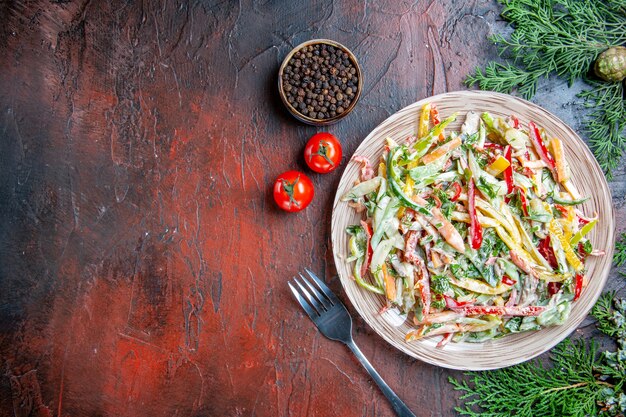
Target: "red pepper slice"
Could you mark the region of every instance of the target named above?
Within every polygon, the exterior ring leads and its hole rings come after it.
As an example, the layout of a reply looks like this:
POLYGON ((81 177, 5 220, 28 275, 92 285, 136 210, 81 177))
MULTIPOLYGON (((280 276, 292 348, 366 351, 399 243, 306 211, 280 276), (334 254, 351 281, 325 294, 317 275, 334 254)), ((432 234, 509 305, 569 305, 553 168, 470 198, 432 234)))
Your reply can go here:
POLYGON ((578 221, 580 226, 584 226, 586 224, 590 222, 590 220, 588 220, 579 216, 578 217, 578 221))
POLYGON ((582 292, 583 282, 583 275, 581 274, 576 274, 575 279, 574 297, 574 301, 576 301, 580 296, 582 292))
POLYGON ((555 256, 554 251, 550 244, 550 235, 540 241, 538 248, 539 253, 546 259, 552 268, 558 268, 558 263, 555 256))
POLYGON ((554 204, 555 209, 556 209, 560 212, 563 217, 567 217, 568 215, 568 210, 563 206, 559 204, 554 204))
POLYGON ((521 188, 516 186, 515 189, 518 193, 522 209, 523 212, 525 216, 529 216, 528 209, 528 203, 523 191, 521 188))
POLYGON ((582 261, 584 265, 585 259, 587 257, 588 253, 585 251, 584 246, 582 242, 579 242, 577 246, 577 251, 581 260, 582 261))
POLYGON ((531 316, 538 316, 548 308, 545 306, 533 306, 535 305, 521 307, 517 306, 508 307, 504 306, 495 306, 466 306, 453 309, 453 311, 467 315, 488 315, 531 316))
POLYGON ((437 125, 440 124, 440 118, 438 110, 435 105, 432 105, 430 111, 430 115, 433 125, 437 125))
POLYGON ((558 178, 556 171, 556 165, 554 160, 552 156, 548 151, 541 137, 538 127, 531 121, 529 124, 529 137, 533 146, 541 159, 547 164, 555 180, 558 178))
MULTIPOLYGON (((430 117, 434 126, 439 125, 441 122, 438 110, 435 105, 432 105, 431 108, 430 113, 430 117)), ((445 137, 442 132, 439 136, 439 141, 445 141, 445 137)))
POLYGON ((493 149, 502 150, 503 148, 503 146, 502 145, 490 142, 488 142, 484 144, 484 148, 490 149, 489 148, 493 149))
POLYGON ((517 281, 514 280, 507 275, 503 275, 502 280, 502 282, 503 284, 511 286, 516 284, 517 281))
POLYGON ((534 174, 532 170, 528 167, 523 167, 522 172, 525 176, 531 179, 532 179, 534 174))
POLYGON ((452 185, 452 186, 454 189, 454 194, 450 199, 450 201, 457 201, 462 191, 462 187, 461 186, 458 182, 454 182, 452 185))
POLYGON ((436 194, 432 194, 432 197, 434 200, 437 208, 441 208, 442 204, 441 200, 439 198, 436 194))
POLYGON ((511 115, 511 119, 513 123, 513 127, 517 129, 518 129, 520 125, 519 120, 515 115, 511 115))
POLYGON ((557 293, 560 289, 562 285, 562 283, 558 282, 550 282, 547 287, 548 289, 549 295, 551 296, 557 293))
POLYGON ((468 198, 470 221, 470 227, 471 247, 476 250, 480 248, 482 243, 483 237, 482 228, 477 218, 475 203, 475 186, 474 179, 470 178, 468 185, 468 198))
MULTIPOLYGON (((504 155, 505 159, 509 162, 509 166, 503 171, 503 175, 507 186, 507 194, 513 193, 514 187, 513 174, 512 161, 512 148, 510 145, 505 148, 504 155)), ((506 202, 509 203, 509 197, 506 197, 506 202)))
POLYGON ((476 301, 474 300, 470 300, 461 302, 456 300, 453 298, 444 294, 444 300, 445 298, 447 308, 456 308, 464 306, 468 306, 472 305, 476 301))

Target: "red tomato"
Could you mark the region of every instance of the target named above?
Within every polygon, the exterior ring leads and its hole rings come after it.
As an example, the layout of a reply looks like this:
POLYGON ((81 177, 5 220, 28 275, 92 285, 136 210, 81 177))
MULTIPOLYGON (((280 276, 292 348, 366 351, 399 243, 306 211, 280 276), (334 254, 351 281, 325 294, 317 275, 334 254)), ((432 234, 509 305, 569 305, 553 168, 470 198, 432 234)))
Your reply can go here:
POLYGON ((304 156, 306 164, 314 171, 320 173, 327 173, 332 171, 338 167, 342 158, 342 149, 340 143, 334 135, 326 132, 322 132, 314 135, 309 139, 304 151, 304 156))
POLYGON ((305 209, 310 203, 314 196, 314 189, 313 184, 309 178, 304 174, 297 171, 288 171, 278 176, 274 184, 273 191, 274 199, 279 207, 284 210, 290 212, 296 212, 305 209))

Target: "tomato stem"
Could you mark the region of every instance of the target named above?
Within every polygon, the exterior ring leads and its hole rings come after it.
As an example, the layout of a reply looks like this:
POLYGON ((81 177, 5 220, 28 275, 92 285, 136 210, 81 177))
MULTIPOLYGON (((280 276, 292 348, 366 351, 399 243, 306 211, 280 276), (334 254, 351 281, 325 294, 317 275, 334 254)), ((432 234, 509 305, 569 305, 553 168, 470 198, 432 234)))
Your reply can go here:
POLYGON ((295 207, 300 207, 300 203, 294 198, 294 190, 295 186, 298 182, 300 180, 300 176, 298 174, 298 176, 293 182, 289 182, 284 179, 281 179, 282 185, 285 192, 288 195, 290 203, 294 204, 297 206, 295 207))
POLYGON ((328 154, 328 150, 329 144, 327 141, 321 140, 320 139, 318 149, 316 153, 310 155, 309 160, 310 162, 312 159, 313 155, 318 155, 325 159, 333 168, 335 166, 334 162, 329 158, 328 154))

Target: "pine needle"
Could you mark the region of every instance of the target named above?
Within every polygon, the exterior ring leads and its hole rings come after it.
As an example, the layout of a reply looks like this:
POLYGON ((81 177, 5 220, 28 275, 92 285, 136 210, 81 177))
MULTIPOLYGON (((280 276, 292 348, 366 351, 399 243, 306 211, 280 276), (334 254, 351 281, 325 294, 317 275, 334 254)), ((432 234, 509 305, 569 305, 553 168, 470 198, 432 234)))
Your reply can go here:
POLYGON ((590 146, 600 165, 610 180, 612 171, 619 166, 620 159, 623 151, 626 146, 626 103, 624 97, 624 89, 621 83, 603 83, 592 81, 587 81, 593 88, 578 95, 585 99, 585 106, 593 109, 585 123, 585 130, 588 135, 590 146))
POLYGON ((615 250, 613 260, 614 265, 618 267, 623 266, 626 262, 626 233, 622 233, 620 239, 616 241, 615 246, 615 250))
POLYGON ((613 310, 612 308, 615 292, 608 292, 603 294, 602 294, 592 309, 591 314, 597 321, 597 326, 600 331, 612 337, 616 335, 618 331, 611 320, 613 316, 613 310))

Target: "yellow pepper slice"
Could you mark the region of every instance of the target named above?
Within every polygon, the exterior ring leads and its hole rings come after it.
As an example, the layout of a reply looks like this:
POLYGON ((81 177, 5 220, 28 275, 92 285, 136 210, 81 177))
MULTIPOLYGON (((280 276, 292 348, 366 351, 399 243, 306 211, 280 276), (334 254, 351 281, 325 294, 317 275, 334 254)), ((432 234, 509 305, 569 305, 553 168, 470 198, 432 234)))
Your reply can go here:
POLYGON ((584 265, 577 256, 570 245, 570 241, 565 237, 559 223, 553 219, 548 226, 551 234, 557 237, 562 246, 565 253, 565 257, 569 264, 574 268, 576 272, 580 272, 584 269, 584 265))
POLYGON ((385 162, 380 162, 379 166, 378 167, 378 176, 385 178, 386 178, 386 173, 387 171, 385 162))
POLYGON ((459 281, 456 277, 450 276, 450 282, 454 285, 461 288, 477 293, 493 295, 496 295, 504 293, 512 287, 499 283, 496 287, 492 287, 488 284, 474 279, 468 278, 459 281))
POLYGON ((396 299, 396 290, 395 279, 388 272, 387 266, 384 262, 382 265, 382 272, 384 280, 385 288, 385 293, 388 299, 392 301, 396 299))
POLYGON ((508 160, 501 155, 499 155, 486 169, 487 172, 492 175, 495 176, 499 175, 501 173, 510 166, 510 164, 508 160))
MULTIPOLYGON (((412 197, 413 196, 414 188, 413 188, 415 183, 413 179, 408 174, 406 175, 405 184, 403 190, 403 191, 408 197, 412 197)), ((396 216, 400 219, 401 219, 405 212, 405 207, 400 207, 396 216)))
POLYGON ((430 118, 431 103, 426 103, 422 108, 419 121, 418 130, 418 139, 421 139, 428 135, 429 130, 430 118))
POLYGON ((565 165, 565 160, 562 142, 558 138, 553 138, 549 144, 549 150, 553 157, 555 161, 556 170, 557 176, 557 181, 561 183, 565 182, 569 179, 567 173, 565 165))
MULTIPOLYGON (((534 267, 537 265, 532 256, 521 246, 515 242, 507 232, 502 226, 499 225, 495 227, 496 232, 502 241, 508 246, 510 250, 514 251, 519 256, 530 265, 534 267)), ((516 240, 521 241, 521 237, 516 240)))

